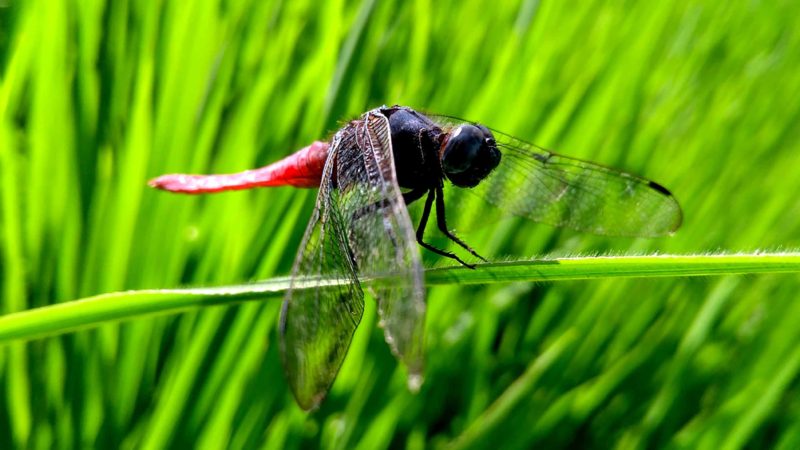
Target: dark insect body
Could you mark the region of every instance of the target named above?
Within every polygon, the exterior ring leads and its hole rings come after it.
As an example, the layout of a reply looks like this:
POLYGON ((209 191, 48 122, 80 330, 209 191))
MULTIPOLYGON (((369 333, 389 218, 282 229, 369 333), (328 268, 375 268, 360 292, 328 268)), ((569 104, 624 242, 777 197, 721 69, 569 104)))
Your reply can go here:
POLYGON ((319 187, 317 202, 295 261, 290 288, 284 301, 281 319, 281 353, 287 377, 297 402, 305 409, 316 408, 325 397, 341 365, 364 309, 361 279, 370 279, 369 288, 376 299, 387 343, 409 370, 409 386, 415 390, 422 382, 425 303, 422 265, 416 244, 471 268, 475 267, 455 254, 430 245, 422 239, 431 213, 435 213, 438 230, 478 259, 485 260, 449 230, 446 218, 445 189, 461 190, 478 195, 503 215, 514 215, 551 225, 606 235, 655 237, 672 233, 681 225, 681 209, 672 194, 658 183, 621 171, 559 155, 481 125, 452 118, 425 115, 405 106, 374 108, 341 128, 328 143, 318 141, 279 161, 259 169, 224 175, 166 175, 150 181, 152 186, 169 191, 195 194, 271 186, 319 187), (414 227, 405 206, 425 197, 419 223, 414 227))

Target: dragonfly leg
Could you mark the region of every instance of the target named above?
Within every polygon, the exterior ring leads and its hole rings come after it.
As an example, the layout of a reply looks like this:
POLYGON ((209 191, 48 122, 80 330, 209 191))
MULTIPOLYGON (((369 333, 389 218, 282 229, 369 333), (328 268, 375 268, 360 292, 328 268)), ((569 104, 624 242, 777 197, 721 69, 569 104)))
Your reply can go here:
POLYGON ((485 262, 489 262, 469 246, 449 231, 446 222, 444 197, 441 185, 436 187, 436 211, 438 228, 451 240, 459 245, 473 255, 485 262))
POLYGON ((435 253, 455 260, 466 267, 473 269, 476 267, 461 260, 456 254, 442 250, 431 245, 423 241, 423 236, 431 210, 432 205, 436 195, 434 190, 430 190, 428 193, 420 221, 416 233, 417 242, 423 247, 435 253))

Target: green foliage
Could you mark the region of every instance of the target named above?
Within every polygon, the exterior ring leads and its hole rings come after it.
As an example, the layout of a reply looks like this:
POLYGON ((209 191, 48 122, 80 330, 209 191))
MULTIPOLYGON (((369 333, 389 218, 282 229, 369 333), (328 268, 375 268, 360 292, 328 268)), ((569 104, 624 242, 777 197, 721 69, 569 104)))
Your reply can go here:
MULTIPOLYGON (((475 270, 463 266, 428 269, 424 283, 428 286, 458 284, 497 284, 517 282, 544 282, 566 280, 586 280, 619 277, 654 277, 695 276, 770 273, 800 273, 800 254, 759 254, 761 255, 683 256, 602 257, 546 259, 477 264, 475 270)), ((148 315, 176 313, 200 307, 235 304, 248 301, 262 301, 268 298, 279 298, 290 288, 290 280, 287 276, 236 286, 128 291, 106 294, 17 312, 0 316, 0 343, 37 339, 52 335, 103 325, 112 322, 135 319, 148 315)), ((298 276, 294 289, 304 289, 304 278, 298 276)), ((350 281, 331 278, 325 284, 342 284, 350 281)), ((377 280, 364 278, 362 284, 368 286, 377 280)))
MULTIPOLYGON (((90 305, 102 311, 33 310, 54 330, 105 322, 107 326, 58 337, 6 344, 0 352, 0 447, 246 447, 287 448, 480 447, 503 444, 510 448, 586 446, 603 447, 800 447, 798 384, 800 361, 796 275, 776 274, 699 278, 619 279, 614 265, 599 268, 592 280, 551 283, 454 284, 460 270, 432 270, 445 280, 429 289, 426 382, 417 396, 406 390, 404 372, 384 344, 371 301, 328 401, 312 416, 300 412, 288 392, 276 351, 278 302, 271 300, 156 317, 141 314, 188 306, 186 292, 145 294, 150 289, 240 284, 288 274, 313 203, 313 192, 279 188, 195 198, 163 194, 146 188, 146 179, 167 172, 231 172, 265 164, 336 130, 338 123, 379 104, 401 104, 472 119, 566 154, 625 169, 667 185, 682 203, 686 222, 675 236, 650 240, 602 238, 510 220, 463 235, 479 252, 496 260, 542 255, 743 252, 746 260, 760 251, 800 248, 800 177, 793 176, 800 164, 800 65, 799 6, 792 2, 670 2, 406 1, 100 1, 32 0, 0 4, 0 305, 5 325, 35 308, 116 291, 139 290, 90 305), (107 321, 132 316, 138 319, 119 325, 107 321)), ((733 261, 723 258, 709 269, 726 274, 743 272, 719 266, 733 261)), ((424 253, 427 266, 443 263, 434 255, 424 253)), ((628 270, 648 271, 646 257, 628 270)), ((225 303, 222 296, 190 305, 225 303)))

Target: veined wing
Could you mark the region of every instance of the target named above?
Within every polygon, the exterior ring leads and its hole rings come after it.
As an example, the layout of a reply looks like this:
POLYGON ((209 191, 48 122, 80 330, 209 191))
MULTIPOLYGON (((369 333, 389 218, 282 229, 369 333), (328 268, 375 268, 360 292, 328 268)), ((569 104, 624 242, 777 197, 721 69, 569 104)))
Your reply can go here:
POLYGON ((421 384, 424 361, 424 328, 425 310, 423 272, 413 227, 397 181, 388 119, 376 109, 366 113, 356 124, 352 144, 343 146, 347 151, 342 153, 338 165, 338 190, 348 206, 346 213, 351 219, 349 239, 361 276, 370 278, 370 289, 376 298, 379 313, 386 340, 395 355, 407 366, 409 373, 409 387, 414 388, 421 384))
POLYGON ((548 224, 603 235, 653 237, 672 233, 680 226, 682 219, 681 209, 675 198, 666 188, 648 179, 592 163, 556 154, 499 133, 494 133, 503 158, 497 169, 475 190, 491 203, 517 215, 548 224))
POLYGON ((341 146, 334 140, 323 174, 315 208, 306 231, 293 267, 291 283, 283 304, 280 327, 280 348, 283 365, 290 386, 299 405, 306 410, 315 409, 324 399, 340 368, 364 309, 364 295, 360 286, 346 237, 347 229, 334 187, 334 170, 335 158, 341 146))
MULTIPOLYGON (((682 221, 681 208, 672 194, 660 184, 635 175, 593 163, 560 155, 494 130, 492 130, 502 155, 500 165, 472 191, 503 212, 546 224, 604 235, 653 237, 669 234, 678 229, 682 221)), ((449 126, 467 122, 450 117, 436 117, 449 126)))
POLYGON ((314 214, 310 222, 294 267, 292 286, 285 299, 281 323, 281 353, 290 384, 299 404, 306 409, 314 408, 323 400, 340 367, 363 312, 363 295, 358 278, 370 278, 370 286, 378 301, 378 308, 387 341, 395 354, 408 366, 410 380, 420 380, 423 367, 424 293, 422 270, 411 224, 395 177, 388 122, 378 111, 370 111, 359 120, 352 122, 335 136, 325 168, 314 214), (310 283, 309 289, 301 289, 300 283, 310 283))

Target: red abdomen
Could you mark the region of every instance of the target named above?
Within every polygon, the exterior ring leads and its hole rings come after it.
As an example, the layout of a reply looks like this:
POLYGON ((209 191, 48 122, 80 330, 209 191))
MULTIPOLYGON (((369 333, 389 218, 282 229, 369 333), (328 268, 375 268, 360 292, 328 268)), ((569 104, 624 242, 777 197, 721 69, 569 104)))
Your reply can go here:
POLYGON ((317 141, 310 145, 281 160, 264 167, 231 174, 205 175, 175 174, 164 175, 150 181, 149 185, 156 188, 172 192, 192 194, 212 193, 226 191, 248 189, 258 187, 266 187, 289 186, 309 188, 319 187, 324 166, 328 156, 329 144, 325 142, 317 141))

